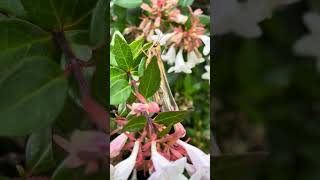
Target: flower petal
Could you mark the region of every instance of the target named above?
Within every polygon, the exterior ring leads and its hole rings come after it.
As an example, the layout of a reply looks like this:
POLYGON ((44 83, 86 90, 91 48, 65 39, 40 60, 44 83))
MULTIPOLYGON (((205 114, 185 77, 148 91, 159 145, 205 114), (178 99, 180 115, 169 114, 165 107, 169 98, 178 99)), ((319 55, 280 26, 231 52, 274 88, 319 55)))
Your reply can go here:
POLYGON ((110 144, 110 158, 113 158, 119 155, 121 150, 125 144, 128 138, 124 133, 122 133, 113 140, 112 141, 110 144))

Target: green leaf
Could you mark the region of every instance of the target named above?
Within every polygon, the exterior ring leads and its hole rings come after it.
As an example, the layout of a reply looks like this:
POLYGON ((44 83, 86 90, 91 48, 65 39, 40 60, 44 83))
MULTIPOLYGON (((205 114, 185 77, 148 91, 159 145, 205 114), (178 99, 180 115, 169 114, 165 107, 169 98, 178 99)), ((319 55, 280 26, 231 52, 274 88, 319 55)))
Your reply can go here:
POLYGON ((0 123, 2 124, 0 127, 0 135, 11 136, 20 136, 25 135, 42 128, 49 126, 59 114, 63 107, 67 88, 67 82, 58 65, 54 63, 49 59, 45 57, 27 57, 22 59, 18 58, 14 59, 0 59, 0 123))
POLYGON ((104 0, 98 0, 95 8, 93 11, 90 28, 90 38, 91 44, 95 47, 99 46, 104 43, 105 43, 108 36, 107 25, 107 17, 106 13, 108 5, 108 1, 104 0))
POLYGON ((267 153, 262 152, 258 152, 256 153, 250 153, 238 155, 223 155, 215 157, 213 157, 213 164, 211 168, 211 173, 215 179, 232 180, 236 179, 245 180, 254 180, 258 177, 255 177, 256 174, 253 172, 257 172, 258 165, 262 163, 265 159, 267 155, 267 153))
POLYGON ((120 104, 126 101, 130 96, 131 91, 131 87, 129 83, 127 73, 121 69, 117 67, 111 66, 110 71, 110 82, 111 86, 110 87, 110 95, 111 93, 110 99, 111 97, 110 102, 112 104, 120 104), (116 93, 116 95, 115 95, 112 93, 116 93))
MULTIPOLYGON (((4 19, 0 21, 0 36, 5 38, 0 38, 0 59, 6 59, 15 58, 17 59, 32 55, 38 55, 51 56, 52 52, 54 51, 53 47, 53 43, 51 39, 51 35, 38 27, 28 22, 22 20, 14 19, 4 19)), ((8 67, 3 67, 6 68, 8 67)))
POLYGON ((142 0, 129 0, 131 1, 125 0, 114 0, 114 3, 119 6, 125 8, 136 8, 140 6, 142 2, 142 0))
POLYGON ((168 126, 172 124, 175 124, 182 121, 187 115, 188 113, 188 111, 170 111, 166 112, 161 112, 154 118, 154 122, 160 124, 164 124, 162 125, 168 126))
POLYGON ((138 69, 138 73, 139 77, 143 76, 145 70, 146 60, 147 60, 144 56, 140 62, 138 69))
POLYGON ((165 136, 165 135, 169 133, 172 128, 173 124, 171 124, 159 133, 158 134, 159 139, 160 138, 165 136))
POLYGON ((0 11, 7 12, 5 13, 13 14, 19 16, 24 16, 25 14, 25 12, 20 0, 1 0, 0 3, 0 11))
POLYGON ((205 25, 209 25, 210 23, 210 16, 202 14, 200 15, 199 16, 200 22, 205 25))
POLYGON ((142 51, 141 50, 142 47, 144 42, 144 37, 143 39, 142 37, 130 43, 130 45, 129 45, 131 49, 133 55, 133 59, 136 59, 142 51))
POLYGON ((84 23, 89 24, 90 16, 96 4, 96 0, 21 0, 30 21, 46 29, 70 29, 75 27, 80 24, 84 23))
POLYGON ((191 6, 193 4, 194 0, 179 0, 179 5, 183 7, 191 6))
POLYGON ((119 35, 115 35, 115 40, 114 47, 112 48, 115 59, 117 63, 120 68, 126 71, 129 71, 133 69, 134 67, 133 60, 133 56, 130 47, 125 40, 122 39, 119 35))
POLYGON ((156 57, 153 57, 150 62, 145 71, 144 74, 140 80, 139 91, 145 98, 151 97, 160 87, 160 71, 158 66, 156 57))
POLYGON ((144 128, 147 122, 147 120, 145 116, 137 116, 139 117, 134 116, 133 118, 129 119, 129 122, 124 126, 123 131, 135 132, 140 130, 144 128))
POLYGON ((115 42, 116 35, 120 36, 124 41, 126 41, 124 37, 123 36, 120 31, 115 31, 113 35, 111 40, 110 45, 112 48, 114 46, 115 42))
POLYGON ((26 161, 27 167, 29 172, 32 172, 33 175, 46 172, 54 167, 55 163, 54 162, 52 147, 52 133, 50 128, 44 128, 39 131, 32 133, 28 140, 26 148, 26 161))

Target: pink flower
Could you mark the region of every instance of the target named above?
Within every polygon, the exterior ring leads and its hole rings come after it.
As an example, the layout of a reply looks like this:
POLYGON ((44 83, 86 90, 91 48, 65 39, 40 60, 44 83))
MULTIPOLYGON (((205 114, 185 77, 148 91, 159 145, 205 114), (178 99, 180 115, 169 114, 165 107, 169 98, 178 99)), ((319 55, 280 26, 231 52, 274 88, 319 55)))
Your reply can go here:
POLYGON ((153 102, 149 102, 151 103, 134 103, 131 105, 127 105, 131 110, 130 114, 140 116, 142 112, 153 113, 158 113, 160 110, 160 108, 157 103, 153 102))
POLYGON ((113 140, 112 141, 110 144, 110 158, 113 158, 119 155, 120 153, 120 152, 124 146, 128 138, 124 133, 122 133, 113 140))
POLYGON ((76 130, 72 135, 69 142, 62 137, 54 134, 53 138, 56 143, 69 153, 69 155, 66 160, 67 166, 70 168, 76 168, 86 164, 85 174, 89 174, 97 171, 99 167, 98 165, 99 161, 103 161, 105 159, 107 152, 107 135, 103 133, 94 131, 82 131, 76 130))

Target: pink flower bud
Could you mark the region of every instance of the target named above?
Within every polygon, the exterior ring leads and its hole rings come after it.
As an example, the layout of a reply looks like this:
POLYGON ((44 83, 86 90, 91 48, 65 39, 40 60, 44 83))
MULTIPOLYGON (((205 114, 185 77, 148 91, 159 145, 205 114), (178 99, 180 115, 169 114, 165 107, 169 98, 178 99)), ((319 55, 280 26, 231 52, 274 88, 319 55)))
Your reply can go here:
POLYGON ((119 155, 121 150, 125 144, 128 138, 123 132, 122 134, 121 134, 114 139, 110 144, 110 157, 113 158, 119 155))
POLYGON ((148 112, 157 113, 161 110, 160 109, 159 105, 155 102, 150 102, 149 104, 148 102, 149 109, 148 107, 148 112))

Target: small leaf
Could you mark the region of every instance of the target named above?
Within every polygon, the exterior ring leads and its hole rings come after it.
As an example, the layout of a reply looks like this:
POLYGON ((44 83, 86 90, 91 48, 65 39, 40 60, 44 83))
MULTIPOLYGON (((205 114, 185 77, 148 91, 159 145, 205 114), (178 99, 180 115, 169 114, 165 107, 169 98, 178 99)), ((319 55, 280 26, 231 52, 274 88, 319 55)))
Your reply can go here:
POLYGON ((130 43, 130 45, 129 45, 131 49, 133 55, 133 59, 136 59, 142 51, 141 50, 142 47, 144 42, 144 37, 143 39, 142 37, 130 43))
POLYGON ((146 60, 147 60, 144 56, 140 62, 138 69, 138 75, 139 77, 143 76, 145 70, 146 60))
POLYGON ((205 25, 209 25, 210 23, 210 16, 201 14, 202 15, 199 15, 200 22, 205 25))
POLYGON ((162 125, 168 126, 172 124, 175 124, 182 121, 187 115, 188 113, 188 111, 170 111, 166 112, 161 112, 154 118, 154 122, 160 124, 164 124, 162 125))
POLYGON ((119 67, 127 72, 133 69, 134 65, 133 64, 133 56, 130 47, 125 40, 122 39, 119 35, 115 35, 115 40, 114 47, 112 48, 115 59, 119 67))
POLYGON ((90 31, 90 40, 91 44, 95 47, 99 46, 104 43, 105 43, 108 36, 107 25, 107 17, 106 13, 108 5, 108 1, 104 0, 98 0, 95 8, 94 8, 91 20, 90 31))
POLYGON ((134 117, 128 120, 130 121, 124 126, 123 131, 135 132, 140 130, 144 128, 147 122, 147 120, 145 116, 137 116, 139 117, 134 117))
POLYGON ((191 6, 193 4, 194 0, 179 0, 179 5, 183 7, 191 6))
POLYGON ((117 80, 110 82, 110 104, 115 105, 120 104, 126 102, 126 100, 130 97, 131 91, 131 86, 127 80, 123 79, 117 79, 117 80))
POLYGON ((125 8, 129 8, 127 9, 132 8, 136 8, 140 6, 142 2, 142 0, 128 0, 130 1, 126 0, 114 0, 114 3, 119 6, 125 8))
POLYGON ((160 75, 160 71, 158 66, 156 57, 153 57, 150 62, 145 71, 144 74, 140 80, 139 91, 145 98, 148 98, 152 96, 160 87, 160 79, 161 81, 160 75))
POLYGON ((55 164, 53 157, 52 144, 52 138, 51 129, 49 128, 45 128, 33 133, 32 133, 28 140, 26 148, 26 162, 28 170, 33 174, 37 174, 46 172, 52 168, 55 164))
POLYGON ((171 124, 159 133, 158 134, 159 138, 163 137, 167 134, 169 133, 172 128, 173 124, 171 124))

